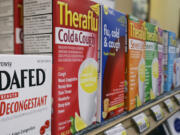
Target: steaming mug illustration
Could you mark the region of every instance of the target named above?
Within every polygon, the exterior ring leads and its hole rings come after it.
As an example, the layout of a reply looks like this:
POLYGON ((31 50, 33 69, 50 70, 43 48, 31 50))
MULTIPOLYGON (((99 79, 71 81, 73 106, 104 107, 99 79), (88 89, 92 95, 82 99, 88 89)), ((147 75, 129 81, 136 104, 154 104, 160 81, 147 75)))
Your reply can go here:
POLYGON ((154 58, 152 64, 152 90, 155 96, 158 96, 158 84, 159 70, 159 66, 158 59, 156 58, 154 58))
POLYGON ((87 125, 88 125, 92 124, 95 119, 95 117, 97 109, 97 80, 98 75, 97 70, 98 66, 96 61, 95 60, 91 58, 87 58, 81 65, 78 74, 78 92, 79 104, 80 116, 84 121, 87 125))
POLYGON ((143 58, 142 58, 139 64, 138 69, 138 84, 139 88, 138 86, 139 93, 139 97, 141 101, 142 104, 144 101, 144 95, 145 81, 145 62, 143 58))

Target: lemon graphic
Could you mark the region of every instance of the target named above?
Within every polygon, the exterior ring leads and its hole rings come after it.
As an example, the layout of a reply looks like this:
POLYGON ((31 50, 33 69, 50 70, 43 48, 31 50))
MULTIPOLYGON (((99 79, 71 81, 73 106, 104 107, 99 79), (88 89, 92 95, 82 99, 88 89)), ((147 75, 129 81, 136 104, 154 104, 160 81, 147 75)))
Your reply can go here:
POLYGON ((150 97, 151 99, 155 99, 155 95, 153 91, 152 90, 151 88, 150 93, 150 97))
POLYGON ((158 79, 159 75, 159 64, 157 59, 156 57, 153 61, 152 66, 152 74, 155 79, 158 79))
POLYGON ((87 127, 87 124, 81 119, 77 113, 75 113, 75 128, 77 132, 87 127))
POLYGON ((145 63, 143 63, 145 62, 141 63, 139 67, 139 71, 140 81, 143 82, 145 81, 145 63))
POLYGON ((139 96, 137 96, 136 99, 136 103, 137 107, 140 107, 142 104, 139 96))
POLYGON ((92 63, 88 63, 88 64, 83 67, 85 68, 83 68, 81 73, 80 74, 80 84, 83 90, 87 93, 92 93, 97 90, 97 74, 98 76, 97 70, 97 66, 92 63))
POLYGON ((122 135, 127 135, 126 131, 124 131, 123 130, 122 135))

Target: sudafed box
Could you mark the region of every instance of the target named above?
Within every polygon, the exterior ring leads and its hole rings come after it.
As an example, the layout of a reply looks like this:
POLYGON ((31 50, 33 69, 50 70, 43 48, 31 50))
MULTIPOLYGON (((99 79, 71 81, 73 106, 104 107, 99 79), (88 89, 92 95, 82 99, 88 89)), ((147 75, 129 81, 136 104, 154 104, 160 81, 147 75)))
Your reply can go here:
POLYGON ((0 58, 0 120, 1 134, 8 135, 13 135, 17 134, 26 135, 35 135, 42 134, 51 135, 51 97, 52 83, 51 85, 52 77, 52 58, 49 56, 16 55, 17 56, 11 55, 1 55, 0 58))

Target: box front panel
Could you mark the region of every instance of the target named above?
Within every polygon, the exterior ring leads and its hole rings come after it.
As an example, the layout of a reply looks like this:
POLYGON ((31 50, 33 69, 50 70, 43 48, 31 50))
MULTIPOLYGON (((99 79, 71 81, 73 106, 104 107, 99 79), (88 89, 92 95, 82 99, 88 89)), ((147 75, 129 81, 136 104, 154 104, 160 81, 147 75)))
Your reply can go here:
POLYGON ((128 16, 128 48, 127 59, 126 61, 128 62, 126 66, 127 66, 127 77, 128 83, 127 81, 128 88, 127 90, 125 99, 126 101, 127 110, 132 110, 142 105, 144 101, 145 80, 145 40, 146 36, 145 29, 145 22, 136 18, 132 16, 128 16))
POLYGON ((88 0, 76 0, 72 1, 66 0, 53 0, 53 57, 53 107, 53 135, 67 135, 73 133, 82 129, 96 121, 97 103, 97 71, 98 66, 97 62, 98 56, 98 34, 99 12, 99 5, 95 3, 88 0), (80 4, 81 2, 81 8, 79 8, 80 4))
POLYGON ((102 62, 101 69, 101 74, 102 90, 101 88, 102 92, 101 110, 102 110, 101 114, 101 118, 102 122, 103 120, 111 118, 123 112, 124 108, 124 101, 125 69, 125 44, 127 21, 125 15, 112 9, 108 8, 102 6, 101 14, 102 20, 101 28, 102 32, 101 47, 102 58, 101 64, 102 62))
POLYGON ((0 121, 1 131, 4 135, 8 134, 17 134, 36 135, 44 133, 50 135, 51 133, 51 89, 52 73, 51 75, 52 69, 52 61, 51 57, 45 56, 21 56, 5 55, 0 56, 0 117, 0 121))
POLYGON ((158 94, 158 84, 159 70, 158 53, 158 43, 157 45, 158 39, 158 27, 150 23, 146 23, 146 58, 145 56, 146 62, 146 73, 145 90, 145 101, 147 101, 155 98, 158 94))

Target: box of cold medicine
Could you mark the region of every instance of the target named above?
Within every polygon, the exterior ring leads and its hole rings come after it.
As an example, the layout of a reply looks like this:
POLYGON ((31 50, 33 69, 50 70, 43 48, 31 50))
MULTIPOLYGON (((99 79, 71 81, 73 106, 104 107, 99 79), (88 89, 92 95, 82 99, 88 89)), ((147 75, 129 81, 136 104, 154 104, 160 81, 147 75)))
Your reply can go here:
POLYGON ((20 55, 15 56, 13 55, 1 55, 0 58, 0 120, 1 134, 6 135, 36 135, 40 134, 51 135, 51 91, 52 87, 51 83, 52 77, 52 58, 49 56, 32 56, 28 55, 24 56, 20 55))

